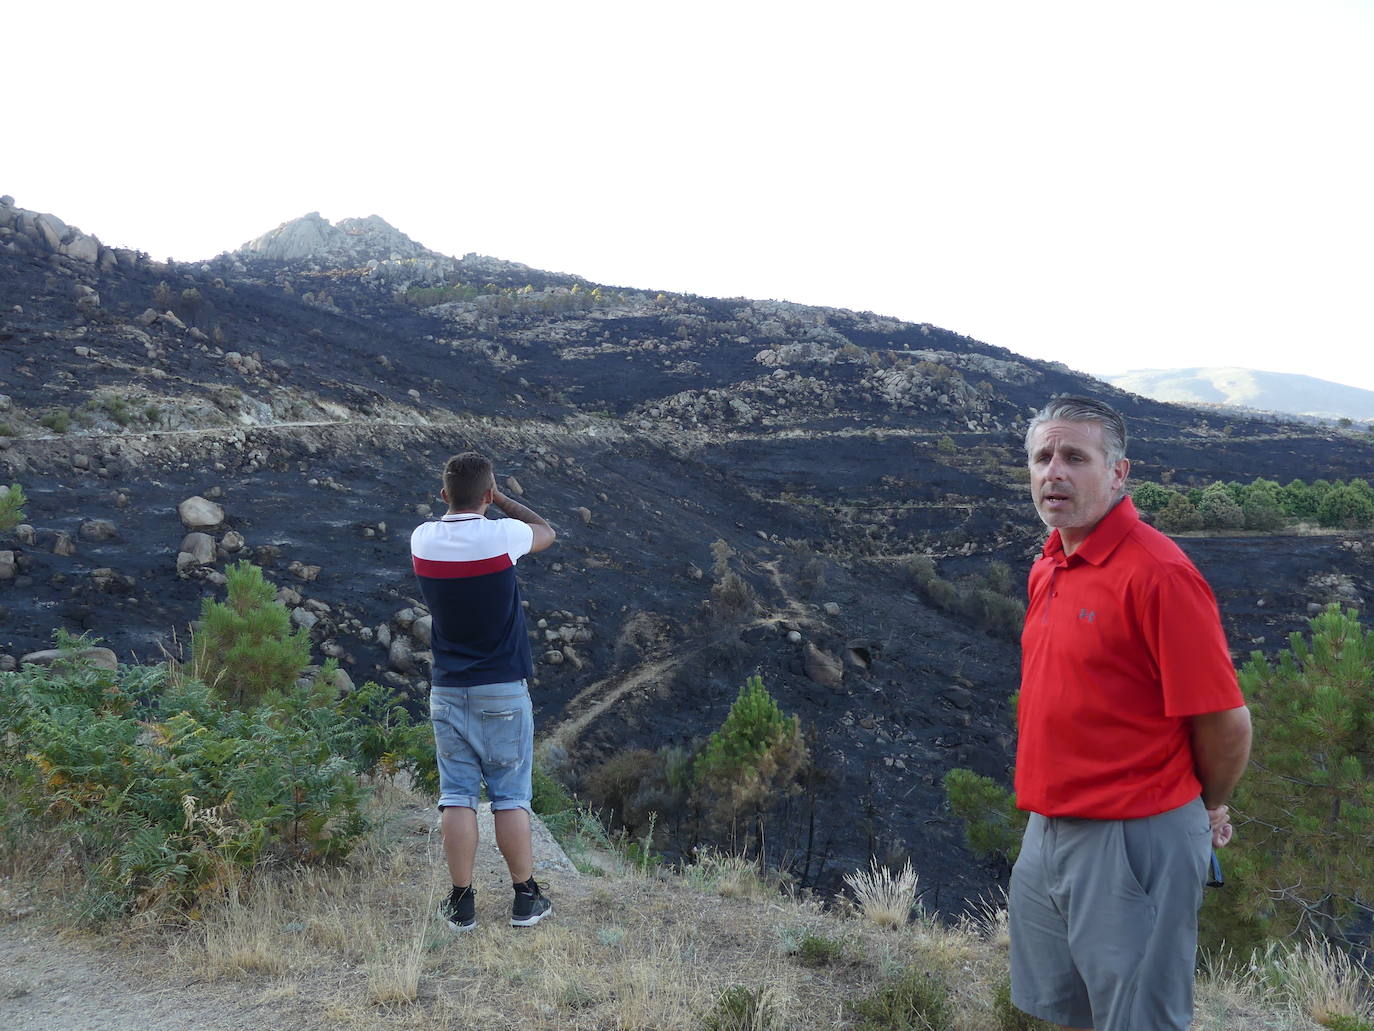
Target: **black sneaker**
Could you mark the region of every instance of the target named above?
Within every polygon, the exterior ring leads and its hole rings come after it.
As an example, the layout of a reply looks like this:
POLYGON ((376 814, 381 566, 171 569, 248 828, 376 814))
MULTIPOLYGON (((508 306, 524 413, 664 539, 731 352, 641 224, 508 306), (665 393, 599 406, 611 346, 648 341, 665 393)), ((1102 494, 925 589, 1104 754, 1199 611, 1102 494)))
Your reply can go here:
POLYGON ((552 913, 552 905, 548 898, 544 896, 534 879, 530 878, 526 883, 515 885, 515 893, 512 907, 511 926, 516 927, 533 926, 546 916, 552 913))
POLYGON ((454 933, 460 933, 474 929, 476 925, 475 912, 475 888, 470 886, 462 890, 455 886, 439 907, 438 915, 454 933))

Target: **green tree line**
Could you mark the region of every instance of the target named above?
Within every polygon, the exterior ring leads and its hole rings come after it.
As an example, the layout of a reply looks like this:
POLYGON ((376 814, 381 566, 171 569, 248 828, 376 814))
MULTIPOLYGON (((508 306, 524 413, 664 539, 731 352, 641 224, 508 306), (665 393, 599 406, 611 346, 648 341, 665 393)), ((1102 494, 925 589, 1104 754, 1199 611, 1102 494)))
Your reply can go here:
POLYGON ((1130 493, 1138 509, 1151 515, 1156 526, 1164 532, 1175 533, 1196 530, 1241 530, 1272 531, 1302 522, 1337 529, 1366 529, 1374 526, 1374 489, 1363 478, 1346 481, 1315 480, 1309 484, 1297 478, 1283 485, 1273 480, 1258 478, 1247 484, 1217 481, 1204 487, 1183 488, 1146 481, 1134 485, 1130 493))

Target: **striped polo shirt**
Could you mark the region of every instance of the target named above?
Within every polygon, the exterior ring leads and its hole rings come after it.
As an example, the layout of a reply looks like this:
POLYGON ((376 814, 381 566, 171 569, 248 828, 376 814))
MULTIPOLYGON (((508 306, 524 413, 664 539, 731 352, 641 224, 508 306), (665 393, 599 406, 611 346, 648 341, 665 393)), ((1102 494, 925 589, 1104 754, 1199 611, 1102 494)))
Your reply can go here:
POLYGON ((470 513, 450 514, 418 526, 411 535, 412 565, 432 618, 432 684, 439 687, 463 687, 531 678, 532 660, 514 564, 533 547, 533 530, 528 524, 512 518, 490 520, 470 513))

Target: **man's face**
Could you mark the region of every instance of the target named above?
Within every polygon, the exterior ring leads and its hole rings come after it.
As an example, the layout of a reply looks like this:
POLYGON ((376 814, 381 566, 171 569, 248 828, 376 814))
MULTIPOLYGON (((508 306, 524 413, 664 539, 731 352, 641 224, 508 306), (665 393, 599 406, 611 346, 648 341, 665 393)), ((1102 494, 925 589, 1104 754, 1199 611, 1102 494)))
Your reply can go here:
POLYGON ((1039 425, 1032 436, 1028 462, 1030 472, 1032 498, 1039 516, 1048 527, 1059 529, 1067 551, 1072 551, 1107 513, 1120 495, 1126 480, 1129 464, 1125 459, 1109 464, 1106 458, 1103 426, 1097 422, 1051 421, 1039 425))

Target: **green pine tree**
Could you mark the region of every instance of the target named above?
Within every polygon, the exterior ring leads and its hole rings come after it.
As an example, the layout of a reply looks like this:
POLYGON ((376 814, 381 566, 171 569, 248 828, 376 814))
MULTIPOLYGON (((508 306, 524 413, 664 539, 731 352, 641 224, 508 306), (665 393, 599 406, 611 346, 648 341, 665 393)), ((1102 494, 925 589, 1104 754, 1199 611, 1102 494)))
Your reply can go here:
POLYGON ((22 522, 25 518, 23 507, 26 503, 27 499, 18 483, 14 483, 7 488, 0 485, 0 532, 8 530, 22 522))
POLYGON ((693 780, 699 796, 707 798, 717 819, 728 821, 745 812, 752 811, 757 815, 777 794, 791 786, 809 758, 798 716, 785 716, 758 676, 754 675, 746 682, 720 729, 712 735, 693 765, 693 780))
POLYGON ((955 768, 947 772, 943 780, 947 800, 953 813, 964 821, 966 842, 970 851, 979 856, 996 856, 1011 864, 1017 859, 1028 817, 1027 813, 1016 808, 1014 793, 991 779, 964 768, 955 768))
POLYGON ((1374 904, 1370 886, 1374 884, 1374 632, 1361 627, 1354 611, 1332 606, 1310 620, 1311 638, 1295 632, 1287 649, 1272 663, 1257 651, 1240 672, 1241 684, 1255 716, 1255 756, 1237 792, 1235 807, 1241 815, 1239 847, 1227 851, 1251 914, 1271 933, 1315 932, 1340 939, 1358 908, 1374 904))
POLYGON ((257 566, 245 561, 226 568, 228 596, 227 603, 204 599, 200 622, 193 634, 194 673, 235 707, 250 708, 269 692, 287 692, 310 659, 310 641, 305 630, 293 630, 287 609, 276 600, 275 591, 257 566))

